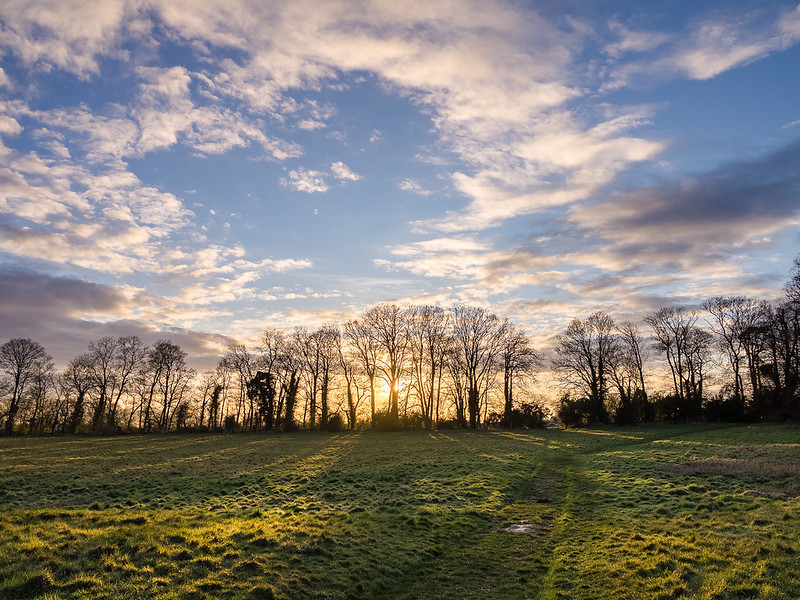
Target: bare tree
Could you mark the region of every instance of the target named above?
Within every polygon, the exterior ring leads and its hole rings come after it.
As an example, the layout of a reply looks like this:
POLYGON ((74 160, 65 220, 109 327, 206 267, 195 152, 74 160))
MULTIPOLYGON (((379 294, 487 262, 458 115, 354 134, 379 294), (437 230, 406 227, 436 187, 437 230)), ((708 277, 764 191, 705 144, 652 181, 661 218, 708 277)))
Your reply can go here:
POLYGON ((52 369, 52 358, 41 344, 29 338, 14 338, 0 346, 0 370, 8 379, 11 392, 9 406, 7 411, 4 430, 7 435, 13 433, 17 415, 20 409, 27 387, 43 369, 52 369))
POLYGON ((287 431, 295 428, 294 413, 299 384, 299 374, 301 362, 292 350, 291 341, 281 330, 265 330, 262 335, 262 347, 263 359, 266 369, 275 375, 278 392, 275 426, 287 431))
POLYGON ((301 360, 306 381, 306 392, 309 424, 312 429, 317 425, 317 414, 318 408, 320 413, 320 426, 324 429, 327 425, 329 417, 329 397, 332 376, 338 364, 338 345, 339 333, 337 329, 331 325, 325 325, 311 333, 304 328, 297 328, 293 334, 294 348, 301 360))
POLYGON ((34 435, 44 435, 47 420, 52 408, 51 404, 52 396, 55 386, 55 375, 52 363, 40 363, 31 380, 27 394, 29 398, 30 408, 30 413, 27 418, 28 424, 28 433, 34 435))
POLYGON ((320 367, 320 426, 323 430, 327 427, 330 416, 330 391, 333 378, 338 369, 339 361, 340 332, 334 325, 326 324, 313 333, 315 340, 319 347, 320 367))
POLYGON ((115 384, 114 378, 113 365, 116 353, 117 339, 111 336, 107 336, 90 343, 88 354, 95 384, 94 388, 98 395, 95 404, 92 420, 92 430, 96 432, 102 431, 106 425, 103 421, 106 414, 106 408, 111 391, 115 384))
POLYGON ((657 342, 656 348, 665 355, 671 371, 677 407, 676 417, 691 419, 699 417, 702 409, 704 377, 704 369, 710 358, 711 337, 707 331, 700 329, 697 325, 698 318, 695 312, 681 307, 665 307, 643 319, 653 329, 657 342))
POLYGON ((248 386, 255 376, 259 369, 259 361, 257 356, 249 351, 244 344, 231 344, 227 348, 225 353, 220 362, 220 366, 234 375, 236 386, 237 399, 235 420, 245 429, 252 429, 255 415, 255 396, 249 392, 248 386))
POLYGON ((644 336, 641 334, 637 326, 629 322, 624 322, 619 327, 619 334, 623 350, 627 357, 627 361, 632 369, 635 373, 637 382, 637 386, 646 400, 647 398, 646 386, 645 379, 645 364, 649 357, 649 353, 646 345, 644 336))
POLYGON ((446 390, 445 396, 450 399, 456 422, 460 428, 466 427, 468 423, 467 414, 467 403, 469 384, 467 377, 467 369, 464 354, 456 343, 454 336, 446 354, 445 366, 448 376, 444 383, 446 390))
POLYGON ((209 429, 215 428, 215 420, 212 415, 215 391, 218 399, 219 392, 218 387, 217 373, 213 370, 209 370, 202 373, 197 385, 196 391, 199 398, 200 406, 197 421, 197 425, 200 429, 207 425, 209 429), (206 415, 208 419, 206 422, 206 415))
POLYGON ((113 363, 116 385, 115 392, 109 410, 108 423, 116 427, 118 412, 123 395, 128 393, 134 380, 144 366, 147 354, 147 347, 137 335, 119 337, 117 341, 116 352, 113 363))
POLYGON ((53 409, 51 418, 50 429, 51 433, 65 433, 69 425, 69 417, 71 413, 71 389, 63 371, 56 374, 54 378, 53 397, 53 409))
POLYGON ((687 416, 692 419, 700 417, 704 392, 705 368, 711 359, 711 352, 713 340, 712 335, 707 331, 698 327, 694 327, 690 331, 687 339, 686 352, 687 379, 686 383, 687 391, 687 398, 692 400, 691 413, 687 416))
POLYGON ((608 422, 608 410, 607 406, 609 381, 612 358, 615 351, 614 322, 610 316, 602 312, 597 312, 582 320, 578 319, 572 320, 565 331, 558 336, 555 351, 557 355, 553 362, 554 369, 561 374, 565 381, 585 395, 588 401, 588 417, 590 422, 608 422))
POLYGON ((85 414, 86 407, 87 395, 95 384, 92 365, 92 357, 88 354, 82 354, 70 361, 63 375, 66 382, 68 383, 69 389, 75 393, 75 399, 71 409, 68 424, 68 432, 75 433, 81 425, 85 414))
POLYGON ((512 414, 514 407, 514 393, 519 380, 532 374, 539 363, 540 358, 534 349, 529 338, 524 331, 516 327, 506 320, 503 324, 501 334, 501 349, 503 380, 504 405, 502 427, 512 427, 512 414))
POLYGON ((697 321, 697 316, 682 307, 665 307, 652 314, 645 317, 644 320, 652 329, 656 338, 658 350, 666 356, 671 371, 675 396, 681 400, 685 399, 687 375, 686 370, 686 360, 689 336, 697 321))
POLYGON ((790 278, 784 288, 787 300, 792 303, 800 303, 800 254, 798 254, 793 261, 793 266, 790 274, 790 278))
POLYGON ((303 421, 304 425, 307 417, 310 429, 316 428, 318 390, 321 373, 321 365, 320 348, 316 338, 304 327, 296 327, 292 337, 294 351, 298 356, 302 367, 301 373, 305 380, 306 404, 303 421))
POLYGON ((616 334, 617 341, 610 358, 610 369, 611 379, 618 392, 619 399, 614 420, 619 424, 630 424, 648 420, 652 418, 646 390, 644 365, 648 357, 645 341, 634 323, 626 322, 618 326, 616 334))
POLYGON ((379 347, 378 346, 377 337, 373 332, 369 322, 364 319, 347 321, 344 325, 344 337, 356 358, 368 381, 370 394, 370 425, 374 428, 376 411, 376 383, 379 347))
POLYGON ((800 415, 800 406, 792 406, 796 401, 797 392, 800 387, 800 302, 789 300, 780 303, 770 310, 766 322, 765 341, 767 349, 768 362, 761 367, 771 385, 771 400, 769 405, 764 407, 764 412, 780 413, 787 415, 800 415))
POLYGON ((381 304, 366 312, 363 319, 369 333, 377 345, 377 369, 382 375, 389 389, 389 401, 387 409, 387 415, 390 422, 396 424, 399 420, 399 393, 401 381, 405 373, 408 348, 408 325, 405 311, 395 304, 381 304))
POLYGON ((153 427, 153 420, 157 418, 154 413, 154 400, 159 401, 161 410, 156 422, 157 427, 162 431, 168 430, 171 424, 174 410, 182 400, 190 382, 194 375, 194 371, 187 366, 185 361, 187 354, 180 346, 169 340, 159 340, 149 349, 147 358, 149 379, 149 394, 144 421, 144 427, 147 431, 153 427))
POLYGON ((284 414, 281 425, 284 431, 292 431, 296 428, 295 415, 296 402, 297 398, 300 381, 299 370, 300 372, 300 362, 291 355, 287 355, 285 371, 287 375, 283 380, 281 387, 281 397, 285 399, 284 414))
POLYGON ((438 421, 445 361, 451 340, 448 330, 449 322, 449 314, 441 308, 427 305, 410 308, 408 312, 408 332, 411 363, 411 385, 416 392, 424 424, 428 427, 433 427, 438 421))
POLYGON ((336 349, 339 361, 339 368, 345 383, 345 399, 347 407, 346 414, 348 427, 352 429, 356 428, 359 407, 364 399, 367 391, 367 386, 359 383, 359 363, 357 351, 350 345, 346 341, 346 337, 340 334, 337 339, 336 349))
POLYGON ((500 351, 502 335, 501 321, 496 315, 482 308, 460 306, 453 309, 452 316, 454 343, 457 358, 455 363, 462 368, 467 386, 466 392, 467 406, 470 428, 476 428, 480 425, 481 401, 487 401, 486 394, 488 387, 488 382, 500 351))
MULTIPOLYGON (((702 308, 709 312, 713 318, 711 323, 712 329, 719 339, 719 345, 726 355, 733 379, 733 397, 739 399, 744 399, 744 379, 742 373, 743 363, 747 362, 752 348, 748 343, 750 337, 746 334, 756 325, 760 313, 761 302, 743 296, 727 297, 718 296, 706 300, 701 304, 702 308)), ((751 385, 753 380, 751 375, 751 385)))

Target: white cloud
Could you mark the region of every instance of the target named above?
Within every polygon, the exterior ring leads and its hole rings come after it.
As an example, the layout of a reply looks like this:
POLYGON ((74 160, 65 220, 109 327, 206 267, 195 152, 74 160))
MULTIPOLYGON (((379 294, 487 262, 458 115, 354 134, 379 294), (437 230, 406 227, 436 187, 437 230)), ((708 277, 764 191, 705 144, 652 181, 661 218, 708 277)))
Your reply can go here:
MULTIPOLYGON (((165 279, 182 290, 174 295, 155 296, 143 290, 136 295, 137 319, 186 326, 219 314, 219 308, 198 309, 232 300, 254 297, 253 285, 263 276, 311 267, 309 259, 281 258, 249 260, 243 247, 218 245, 203 246, 202 236, 194 236, 194 215, 177 196, 143 183, 120 158, 135 149, 137 127, 130 128, 126 119, 98 117, 84 107, 69 111, 35 111, 20 103, 2 106, 6 113, 48 125, 31 130, 31 140, 38 144, 38 151, 20 153, 0 144, 0 213, 16 217, 2 226, 0 249, 10 254, 115 276, 137 274, 154 283, 165 279), (86 153, 77 152, 74 158, 65 146, 63 131, 70 133, 84 125, 90 133, 80 140, 86 153)), ((23 133, 17 119, 7 114, 0 121, 5 136, 23 133)), ((184 87, 163 81, 161 92, 180 96, 184 87)))
POLYGON ((688 48, 679 50, 674 59, 677 68, 693 79, 709 79, 734 67, 750 63, 782 47, 787 39, 785 35, 754 36, 739 23, 712 22, 704 24, 697 29, 688 48))
POLYGON ((325 182, 323 177, 323 173, 319 171, 306 169, 301 167, 301 168, 290 170, 287 177, 280 180, 281 185, 295 190, 307 193, 326 192, 329 188, 325 182))
POLYGON ((617 20, 612 20, 609 24, 609 29, 617 36, 617 40, 605 46, 604 51, 609 55, 615 58, 627 53, 640 53, 649 51, 666 44, 672 37, 668 34, 652 31, 633 31, 621 23, 617 20))
POLYGON ((419 195, 426 196, 430 195, 432 192, 424 188, 416 181, 410 178, 406 178, 398 184, 398 188, 404 191, 409 191, 415 193, 419 195))
POLYGON ((325 127, 327 125, 322 121, 314 119, 304 119, 298 122, 298 127, 304 130, 311 131, 325 127))
POLYGON ((87 3, 80 0, 60 0, 56 2, 24 2, 12 0, 0 4, 0 19, 5 25, 0 31, 0 45, 11 47, 24 62, 37 65, 44 69, 54 67, 74 73, 86 79, 99 72, 98 57, 102 55, 124 58, 119 43, 122 30, 127 27, 128 32, 134 32, 139 17, 126 0, 106 0, 102 2, 87 3))
POLYGON ((264 132, 264 125, 230 109, 211 105, 198 106, 193 99, 191 91, 192 75, 183 67, 174 67, 167 69, 149 67, 137 69, 142 80, 138 101, 134 114, 141 132, 136 148, 140 154, 170 147, 180 142, 186 143, 203 154, 220 154, 237 147, 245 147, 254 142, 260 145, 268 155, 278 160, 299 156, 302 152, 297 145, 267 136, 264 132))
POLYGON ((18 134, 22 131, 22 127, 17 120, 12 117, 5 115, 0 115, 0 136, 13 136, 18 134))
POLYGON ((362 177, 350 170, 350 168, 344 163, 340 161, 331 164, 330 170, 332 175, 341 181, 356 181, 362 179, 362 177))
MULTIPOLYGON (((262 8, 245 3, 224 4, 206 1, 197 11, 180 11, 168 4, 161 7, 159 15, 185 39, 201 39, 246 50, 248 57, 236 63, 229 61, 218 65, 222 70, 208 85, 211 92, 246 100, 253 109, 291 117, 303 105, 285 101, 286 93, 295 88, 316 90, 333 84, 342 71, 372 71, 385 83, 410 95, 431 114, 442 138, 470 165, 491 170, 495 181, 509 176, 510 164, 519 160, 509 143, 535 119, 583 92, 564 82, 572 56, 570 33, 554 31, 550 24, 531 12, 524 12, 499 2, 470 2, 466 5, 397 7, 385 2, 370 4, 345 28, 340 19, 347 4, 332 2, 312 7, 303 2, 270 7, 270 15, 261 22, 262 8)), ((308 192, 322 191, 327 186, 318 172, 313 178, 300 169, 283 181, 285 186, 308 192)), ((299 118, 300 127, 311 127, 324 120, 317 107, 307 105, 310 118, 299 118)), ((371 143, 378 140, 381 132, 370 134, 371 143)), ((506 210, 509 217, 519 214, 506 210)))
MULTIPOLYGON (((655 32, 632 37, 622 26, 618 26, 626 45, 647 44, 648 39, 659 42, 655 47, 662 49, 661 56, 615 65, 600 89, 613 90, 643 80, 659 78, 687 77, 700 80, 710 79, 733 68, 744 66, 776 52, 784 50, 800 41, 800 6, 794 9, 786 10, 775 16, 765 11, 740 12, 731 17, 731 13, 716 14, 693 23, 684 34, 666 37, 655 32)), ((610 55, 620 54, 621 46, 610 44, 610 55)))

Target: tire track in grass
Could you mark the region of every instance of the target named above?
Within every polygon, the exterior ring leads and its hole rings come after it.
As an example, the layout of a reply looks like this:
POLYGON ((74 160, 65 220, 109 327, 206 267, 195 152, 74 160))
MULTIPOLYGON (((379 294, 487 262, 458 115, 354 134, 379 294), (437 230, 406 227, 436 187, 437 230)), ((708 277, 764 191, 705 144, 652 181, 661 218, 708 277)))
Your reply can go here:
POLYGON ((506 491, 504 502, 495 511, 474 514, 472 531, 456 532, 440 557, 418 574, 409 592, 398 597, 409 599, 441 599, 464 600, 473 598, 514 599, 539 597, 544 588, 545 577, 551 567, 551 557, 554 545, 553 530, 559 520, 564 490, 562 473, 569 463, 568 456, 550 455, 545 461, 543 453, 535 469, 517 478, 513 486, 506 491))

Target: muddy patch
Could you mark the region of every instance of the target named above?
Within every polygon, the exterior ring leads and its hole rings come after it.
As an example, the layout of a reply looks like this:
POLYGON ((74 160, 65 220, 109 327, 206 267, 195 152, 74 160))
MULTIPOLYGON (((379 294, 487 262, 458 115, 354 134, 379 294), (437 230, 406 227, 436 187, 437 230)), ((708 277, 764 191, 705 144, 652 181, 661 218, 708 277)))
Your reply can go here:
POLYGON ((535 503, 546 504, 554 502, 559 494, 559 483, 555 476, 549 473, 542 473, 532 484, 529 494, 529 499, 535 503))
POLYGON ((786 461, 754 461, 723 459, 699 459, 688 464, 670 463, 662 465, 663 469, 669 472, 685 475, 703 474, 726 475, 763 476, 780 477, 795 477, 800 476, 800 466, 786 461))

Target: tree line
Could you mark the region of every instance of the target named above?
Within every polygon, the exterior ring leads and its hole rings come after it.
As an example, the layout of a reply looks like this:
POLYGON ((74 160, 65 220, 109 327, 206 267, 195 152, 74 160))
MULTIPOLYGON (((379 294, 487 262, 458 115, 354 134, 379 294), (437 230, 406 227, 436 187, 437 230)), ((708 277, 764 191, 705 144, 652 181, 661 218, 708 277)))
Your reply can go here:
POLYGON ((772 302, 741 296, 718 296, 704 300, 697 309, 682 307, 664 307, 644 317, 641 327, 630 323, 615 324, 613 318, 600 311, 584 319, 574 319, 557 339, 552 367, 571 390, 561 398, 557 411, 560 421, 567 425, 587 425, 601 423, 631 424, 652 421, 687 421, 703 419, 717 421, 745 421, 800 419, 800 259, 799 255, 780 301, 772 302), (666 363, 667 387, 651 394, 647 386, 646 368, 653 358, 666 363), (721 384, 716 394, 708 394, 709 382, 721 384))
POLYGON ((186 364, 187 353, 171 340, 160 340, 149 346, 136 336, 104 337, 89 344, 86 352, 72 359, 64 370, 56 371, 46 349, 35 340, 15 338, 0 346, 2 432, 35 434, 90 432, 244 431, 421 427, 481 427, 490 423, 521 426, 539 426, 547 416, 544 407, 528 402, 514 402, 518 392, 527 390, 540 360, 529 338, 520 328, 484 308, 461 306, 447 310, 433 306, 401 307, 395 304, 382 304, 343 324, 327 324, 315 330, 300 327, 289 333, 273 328, 262 331, 257 346, 228 345, 216 368, 199 374, 186 364))
POLYGON ((708 298, 697 307, 665 307, 645 316, 641 323, 617 323, 604 311, 573 320, 557 337, 551 358, 545 361, 522 328, 484 308, 378 305, 352 320, 315 329, 264 330, 257 345, 230 344, 214 369, 198 373, 186 364, 187 352, 166 338, 148 346, 138 336, 104 337, 91 343, 59 372, 42 344, 27 338, 14 338, 0 346, 0 430, 6 434, 91 433, 268 430, 426 427, 542 427, 550 417, 546 403, 531 391, 537 372, 547 368, 566 389, 554 411, 567 427, 605 423, 630 424, 652 421, 798 419, 800 410, 800 256, 779 302, 736 296, 708 298))

